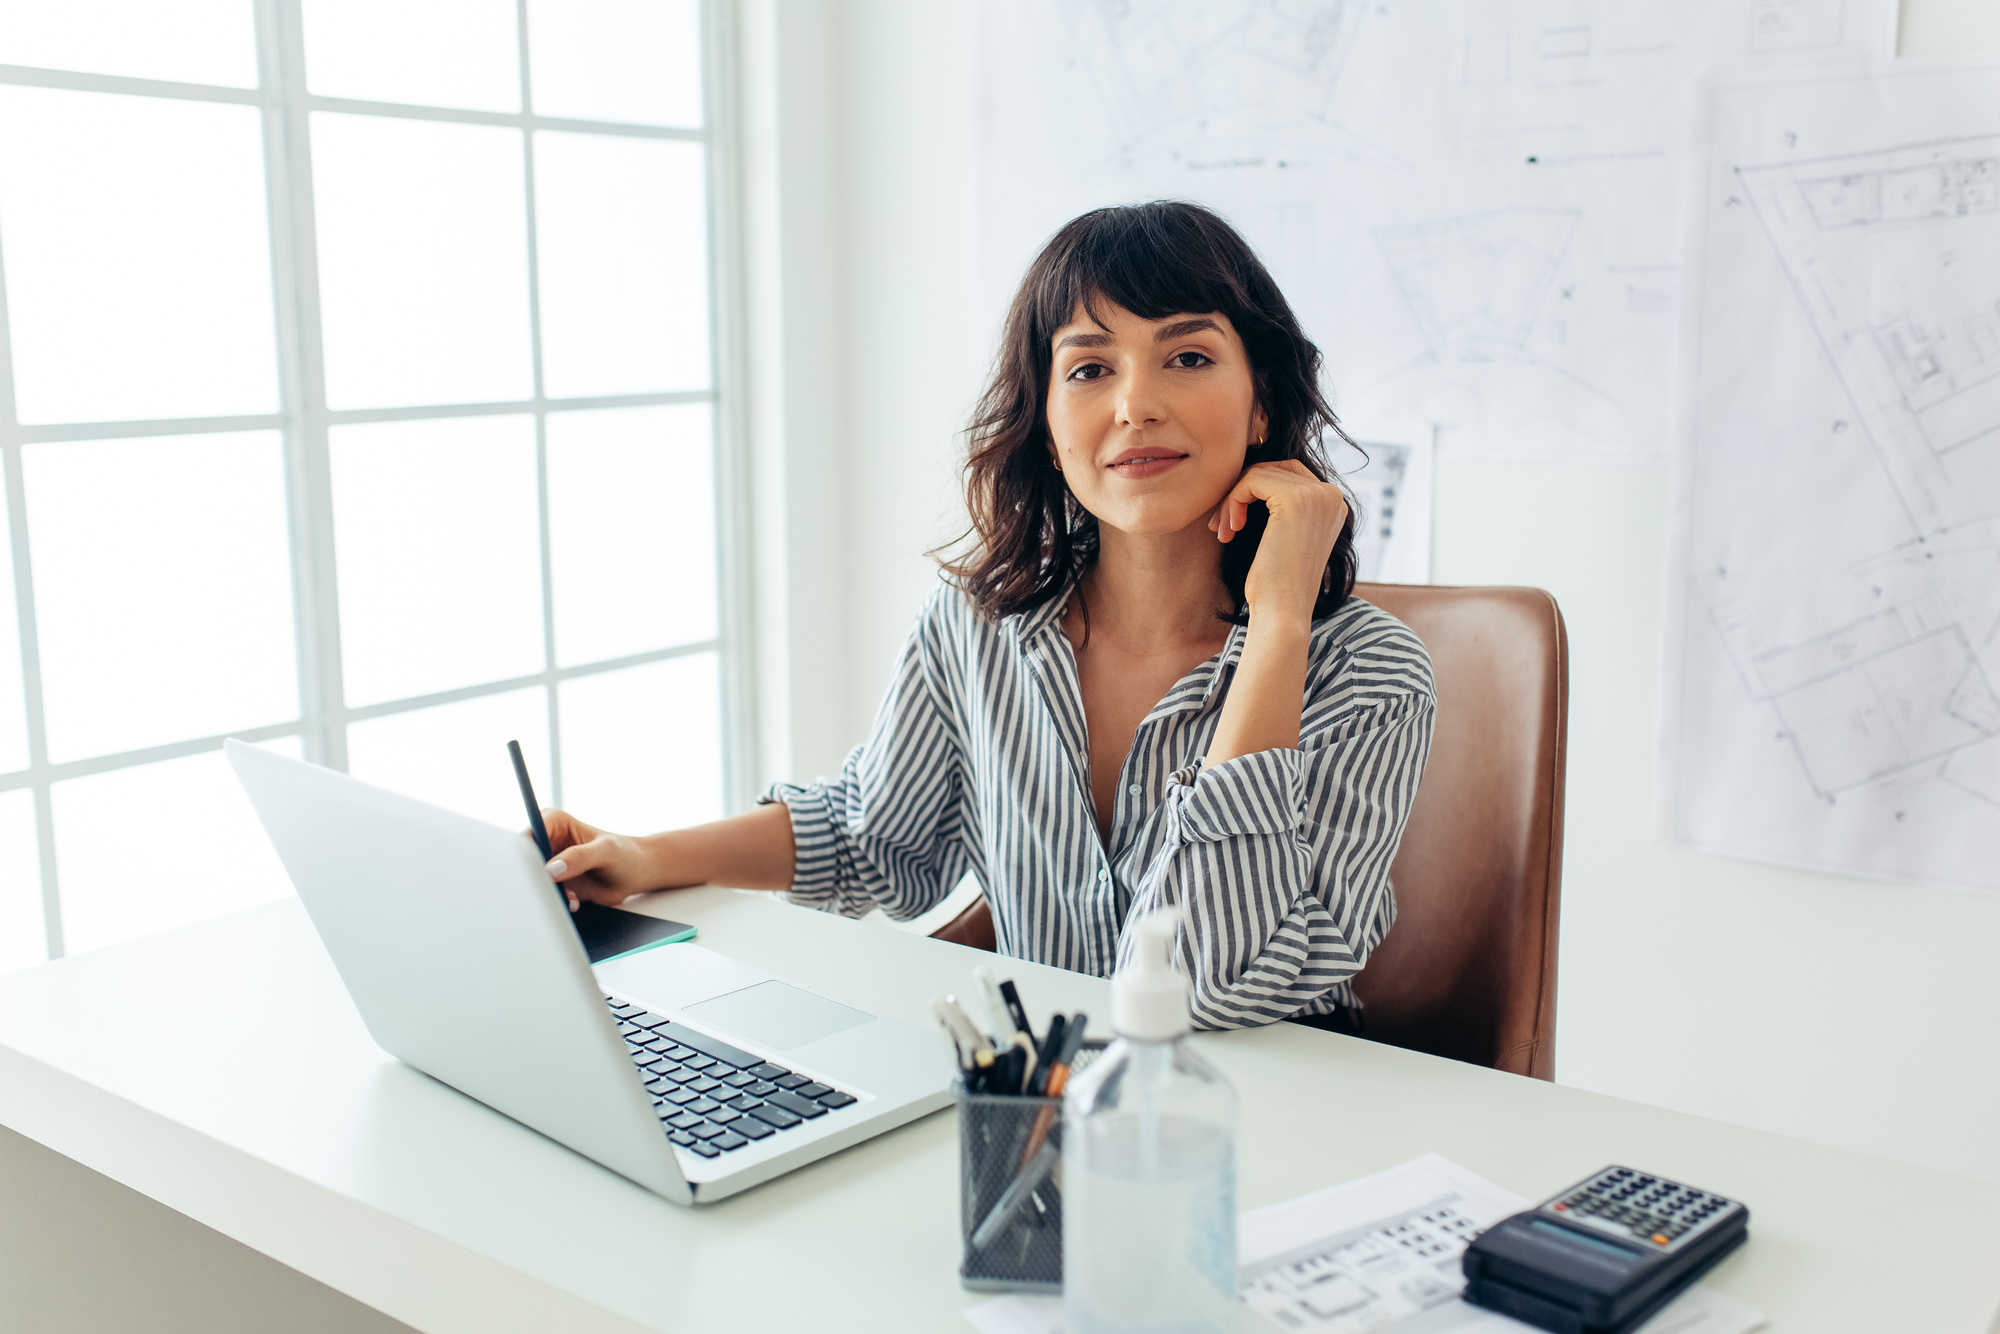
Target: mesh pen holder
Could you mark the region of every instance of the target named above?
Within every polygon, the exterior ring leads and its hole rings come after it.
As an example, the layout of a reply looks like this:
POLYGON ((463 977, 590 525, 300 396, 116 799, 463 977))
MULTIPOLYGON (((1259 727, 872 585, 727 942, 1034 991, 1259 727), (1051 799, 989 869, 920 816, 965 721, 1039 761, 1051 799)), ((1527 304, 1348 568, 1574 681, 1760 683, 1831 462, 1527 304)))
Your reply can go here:
POLYGON ((955 1089, 959 1120, 961 1183, 962 1286, 972 1290, 1061 1292, 1063 1246, 1059 1167, 1062 1129, 1062 1099, 972 1093, 959 1083, 955 1089))

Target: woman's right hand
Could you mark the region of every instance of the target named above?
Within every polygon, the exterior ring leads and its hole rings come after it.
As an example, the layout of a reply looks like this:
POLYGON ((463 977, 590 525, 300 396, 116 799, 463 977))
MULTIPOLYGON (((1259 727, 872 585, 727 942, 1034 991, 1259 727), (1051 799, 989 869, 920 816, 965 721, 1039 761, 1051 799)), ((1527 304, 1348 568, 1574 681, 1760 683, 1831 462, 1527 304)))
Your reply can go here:
POLYGON ((542 814, 554 855, 547 866, 549 872, 566 890, 572 912, 579 908, 581 900, 614 906, 636 894, 664 887, 658 880, 658 870, 640 839, 599 830, 560 810, 545 810, 542 814))

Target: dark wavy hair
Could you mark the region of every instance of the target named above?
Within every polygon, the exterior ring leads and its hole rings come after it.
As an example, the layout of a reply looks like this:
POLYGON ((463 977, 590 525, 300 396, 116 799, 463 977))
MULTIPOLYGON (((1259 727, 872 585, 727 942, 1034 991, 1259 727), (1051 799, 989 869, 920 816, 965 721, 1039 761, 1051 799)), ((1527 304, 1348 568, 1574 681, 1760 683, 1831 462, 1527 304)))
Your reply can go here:
MULTIPOLYGON (((995 619, 1035 608, 1059 596, 1094 562, 1099 548, 1098 522, 1072 495, 1063 474, 1052 466, 1046 408, 1055 332, 1070 321, 1080 305, 1095 319, 1100 302, 1111 302, 1144 319, 1221 312, 1246 346, 1258 402, 1269 420, 1266 442, 1250 451, 1249 462, 1297 460, 1323 482, 1336 476, 1324 452, 1328 436, 1348 441, 1319 387, 1322 353, 1304 334, 1283 295, 1242 237, 1220 216, 1193 203, 1158 201, 1093 210, 1057 231, 1030 266, 1008 311, 993 371, 970 426, 965 495, 971 520, 969 548, 956 557, 934 552, 947 573, 984 615, 995 619)), ((1252 504, 1246 526, 1229 544, 1219 546, 1222 578, 1233 600, 1231 623, 1247 624, 1244 585, 1269 516, 1265 504, 1252 504)), ((1354 515, 1350 511, 1327 566, 1313 613, 1316 619, 1334 611, 1350 596, 1355 576, 1354 515)))

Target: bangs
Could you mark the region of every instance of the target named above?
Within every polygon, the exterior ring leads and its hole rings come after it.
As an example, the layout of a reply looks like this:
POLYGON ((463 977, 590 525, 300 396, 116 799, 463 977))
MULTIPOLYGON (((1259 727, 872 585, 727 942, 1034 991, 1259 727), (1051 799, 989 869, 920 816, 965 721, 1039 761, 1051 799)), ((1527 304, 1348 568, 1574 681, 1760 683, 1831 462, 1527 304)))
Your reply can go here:
POLYGON ((1282 308, 1283 298, 1242 237, 1217 215, 1187 207, 1151 206, 1099 210, 1073 222, 1042 257, 1047 267, 1029 276, 1032 335, 1045 349, 1057 330, 1070 323, 1079 306, 1103 328, 1102 303, 1109 302, 1149 321, 1177 314, 1223 313, 1245 338, 1261 323, 1257 306, 1275 300, 1282 308))

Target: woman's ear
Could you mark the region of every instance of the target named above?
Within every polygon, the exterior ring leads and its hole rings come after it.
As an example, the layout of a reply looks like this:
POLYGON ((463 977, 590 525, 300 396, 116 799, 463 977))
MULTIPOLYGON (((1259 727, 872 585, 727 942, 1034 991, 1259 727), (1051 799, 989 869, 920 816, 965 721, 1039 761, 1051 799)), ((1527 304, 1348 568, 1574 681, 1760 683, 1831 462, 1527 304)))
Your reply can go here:
POLYGON ((1254 406, 1250 422, 1249 449, 1254 450, 1263 446, 1267 440, 1269 424, 1268 416, 1260 402, 1254 406))

